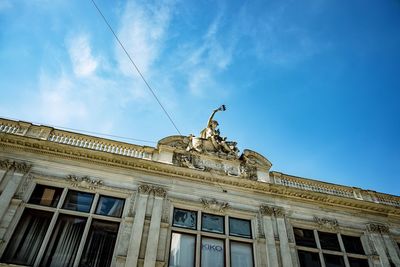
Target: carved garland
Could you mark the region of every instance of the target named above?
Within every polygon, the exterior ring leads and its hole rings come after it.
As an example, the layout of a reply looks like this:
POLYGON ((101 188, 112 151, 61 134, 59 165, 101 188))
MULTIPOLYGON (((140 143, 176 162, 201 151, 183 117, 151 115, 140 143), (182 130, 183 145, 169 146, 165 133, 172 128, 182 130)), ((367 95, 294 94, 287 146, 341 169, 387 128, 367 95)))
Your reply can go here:
POLYGON ((314 221, 317 225, 317 227, 321 229, 336 230, 339 226, 338 221, 335 219, 322 218, 315 216, 314 217, 314 221))
POLYGON ((203 206, 203 209, 208 210, 214 211, 215 212, 224 213, 229 207, 229 203, 225 202, 220 202, 215 199, 212 199, 210 200, 202 198, 200 200, 203 206))
POLYGON ((75 175, 68 175, 65 179, 70 182, 71 186, 79 188, 89 189, 90 190, 94 190, 98 188, 103 186, 103 181, 98 179, 92 179, 87 176, 79 177, 78 177, 75 175))

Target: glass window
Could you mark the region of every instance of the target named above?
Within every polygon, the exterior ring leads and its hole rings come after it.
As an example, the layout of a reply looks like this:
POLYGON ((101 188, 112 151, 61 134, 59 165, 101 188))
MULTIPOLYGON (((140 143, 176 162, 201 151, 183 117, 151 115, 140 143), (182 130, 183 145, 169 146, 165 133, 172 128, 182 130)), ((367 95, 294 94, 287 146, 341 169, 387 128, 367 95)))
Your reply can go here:
POLYGON ((300 265, 302 267, 321 267, 321 265, 319 255, 318 253, 303 251, 299 250, 298 253, 300 265))
POLYGON ((202 216, 202 230, 205 231, 220 233, 224 233, 224 217, 210 214, 203 213, 202 216))
POLYGON ((43 211, 28 209, 25 210, 9 243, 2 257, 2 261, 9 263, 25 265, 33 265, 40 247, 50 223, 53 213, 43 211))
POLYGON ((57 205, 63 190, 62 188, 53 187, 37 184, 33 192, 29 201, 29 203, 46 206, 52 207, 56 207, 57 205))
POLYGON ((210 238, 202 237, 201 242, 201 266, 204 267, 224 267, 225 263, 224 262, 225 249, 224 248, 224 240, 210 238))
POLYGON ((322 249, 338 251, 341 251, 340 245, 339 243, 337 234, 332 233, 320 232, 318 230, 318 235, 320 240, 321 246, 322 249))
POLYGON ((118 233, 119 223, 96 220, 93 220, 88 237, 87 236, 85 247, 82 256, 80 264, 81 267, 105 267, 111 265, 112 257, 117 236, 118 233))
POLYGON ((235 236, 239 236, 244 237, 251 238, 251 225, 249 220, 246 220, 234 218, 229 218, 229 234, 235 236))
POLYGON ((361 237, 349 236, 345 235, 341 235, 346 252, 350 253, 359 254, 365 254, 360 238, 361 237))
POLYGON ((316 244, 313 230, 302 229, 298 228, 293 228, 294 232, 296 244, 300 246, 303 246, 316 248, 317 246, 316 244))
POLYGON ((173 232, 171 240, 171 246, 169 262, 169 267, 187 267, 194 266, 195 260, 195 244, 196 239, 194 235, 184 234, 173 232))
POLYGON ((181 227, 185 228, 196 229, 197 227, 197 213, 198 212, 179 209, 174 209, 173 220, 173 226, 181 227))
POLYGON ((345 267, 343 256, 334 255, 328 254, 322 254, 324 255, 325 265, 327 267, 345 267))
POLYGON ((92 201, 93 203, 94 194, 69 190, 65 202, 63 206, 64 209, 72 210, 74 211, 89 212, 91 207, 92 201))
POLYGON ((124 204, 124 200, 122 199, 112 197, 104 196, 100 196, 96 211, 96 214, 110 216, 117 217, 121 217, 123 209, 124 204))
POLYGON ((369 266, 368 264, 368 260, 366 259, 353 258, 349 257, 348 260, 349 258, 350 267, 362 267, 369 266))
POLYGON ((252 244, 239 242, 231 241, 230 246, 231 244, 231 266, 234 267, 253 267, 253 255, 252 244))
POLYGON ((80 241, 81 240, 86 221, 86 219, 84 218, 66 215, 59 215, 58 219, 53 232, 46 249, 42 262, 40 266, 46 266, 68 267, 73 265, 80 241))

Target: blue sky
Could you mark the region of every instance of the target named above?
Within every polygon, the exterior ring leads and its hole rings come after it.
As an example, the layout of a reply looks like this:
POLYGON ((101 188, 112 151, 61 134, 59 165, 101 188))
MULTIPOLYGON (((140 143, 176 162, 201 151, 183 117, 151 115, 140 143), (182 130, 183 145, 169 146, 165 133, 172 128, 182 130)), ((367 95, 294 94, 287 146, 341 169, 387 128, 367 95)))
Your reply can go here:
MULTIPOLYGON (((400 1, 392 0, 374 1, 356 0, 344 1, 324 0, 282 1, 116 1, 96 0, 99 6, 183 134, 197 134, 204 128, 210 112, 221 104, 227 104, 227 112, 216 114, 222 135, 238 142, 239 149, 249 148, 266 156, 273 164, 273 170, 304 177, 400 195, 400 6, 400 1)), ((0 116, 39 123, 152 141, 177 133, 143 83, 95 9, 90 0, 63 1, 59 0, 0 0, 0 116)))

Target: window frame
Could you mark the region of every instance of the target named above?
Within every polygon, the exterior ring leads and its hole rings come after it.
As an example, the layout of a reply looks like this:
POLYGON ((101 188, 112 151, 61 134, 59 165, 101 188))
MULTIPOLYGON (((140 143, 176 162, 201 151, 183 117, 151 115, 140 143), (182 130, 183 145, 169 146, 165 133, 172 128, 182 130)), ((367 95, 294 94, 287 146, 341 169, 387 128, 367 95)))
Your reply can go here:
POLYGON ((308 225, 294 224, 296 225, 292 225, 292 232, 294 228, 296 228, 313 231, 313 233, 316 245, 316 248, 298 245, 295 241, 296 254, 299 266, 300 264, 298 255, 298 251, 317 253, 319 256, 321 266, 325 266, 325 261, 324 254, 339 256, 342 256, 345 266, 349 266, 349 258, 355 258, 368 260, 367 261, 370 267, 371 265, 370 257, 366 254, 366 250, 365 245, 361 238, 362 233, 357 234, 353 232, 351 233, 347 231, 341 232, 330 231, 326 229, 321 229, 313 228, 312 226, 308 225), (322 248, 320 238, 317 232, 336 234, 337 236, 340 248, 340 251, 330 250, 322 248), (346 251, 342 237, 342 235, 355 237, 360 238, 360 241, 365 254, 357 254, 351 253, 346 251))
POLYGON ((51 212, 52 214, 50 224, 41 244, 35 259, 33 266, 38 266, 42 261, 47 246, 53 233, 55 226, 60 215, 78 216, 86 219, 86 223, 84 229, 81 240, 80 240, 77 254, 74 260, 74 263, 79 265, 92 223, 93 219, 110 222, 115 222, 119 224, 112 258, 111 267, 115 262, 117 250, 116 251, 117 245, 120 239, 120 235, 122 230, 121 224, 128 211, 127 204, 129 201, 127 191, 114 190, 110 192, 109 190, 93 190, 73 187, 65 183, 57 181, 52 182, 38 178, 30 185, 23 198, 23 201, 18 209, 7 230, 4 236, 5 243, 0 251, 0 262, 6 262, 1 260, 8 245, 11 241, 12 237, 15 232, 26 209, 51 212), (28 203, 37 185, 38 186, 61 188, 62 192, 57 204, 55 207, 41 205, 39 204, 28 203), (63 207, 68 191, 76 191, 86 193, 90 193, 94 195, 89 212, 76 211, 65 209, 63 207), (100 196, 106 196, 121 199, 125 202, 122 210, 121 217, 116 217, 96 214, 95 212, 98 204, 100 196))
POLYGON ((254 224, 255 216, 247 215, 231 213, 223 214, 209 210, 203 210, 197 207, 193 207, 191 208, 185 205, 173 205, 171 211, 170 227, 168 235, 169 241, 166 249, 168 256, 167 267, 169 265, 171 250, 172 233, 193 234, 196 238, 195 251, 195 266, 201 266, 201 243, 202 237, 224 240, 224 248, 225 252, 224 257, 224 266, 231 266, 231 255, 230 242, 233 241, 235 242, 251 244, 253 267, 257 266, 255 255, 255 249, 254 224), (173 224, 173 215, 175 209, 177 209, 194 212, 197 214, 196 229, 187 228, 175 226, 173 224), (224 234, 202 230, 202 213, 224 217, 224 234), (251 238, 245 237, 229 235, 229 217, 246 221, 249 221, 251 234, 251 238))

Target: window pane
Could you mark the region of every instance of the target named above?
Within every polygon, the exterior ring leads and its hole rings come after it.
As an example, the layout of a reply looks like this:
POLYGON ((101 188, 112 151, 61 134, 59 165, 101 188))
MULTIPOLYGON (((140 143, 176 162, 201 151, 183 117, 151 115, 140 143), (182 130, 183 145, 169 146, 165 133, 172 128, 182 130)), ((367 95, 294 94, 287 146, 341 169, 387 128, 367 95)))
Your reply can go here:
POLYGON ((243 243, 237 242, 233 242, 233 241, 229 244, 231 244, 231 266, 234 267, 253 267, 253 259, 252 244, 243 243))
POLYGON ((244 237, 251 238, 251 225, 249 220, 238 219, 234 218, 229 218, 229 234, 235 236, 240 236, 244 237))
POLYGON ((25 210, 9 243, 2 257, 2 261, 9 263, 25 265, 33 265, 42 242, 50 223, 53 213, 36 210, 26 209, 25 210))
POLYGON ((207 231, 219 233, 224 233, 224 217, 222 216, 220 216, 202 213, 202 229, 203 231, 207 231))
POLYGON ((123 199, 113 198, 115 197, 100 196, 96 211, 96 214, 117 217, 121 217, 124 204, 124 200, 123 199))
POLYGON ((175 226, 187 228, 196 229, 197 223, 197 212, 184 210, 178 209, 174 209, 173 224, 173 226, 175 226))
POLYGON ((33 192, 29 201, 29 203, 46 206, 52 207, 56 207, 57 205, 63 190, 62 188, 53 187, 41 185, 36 185, 36 186, 33 192))
POLYGON ((194 266, 195 256, 195 236, 193 235, 184 234, 176 233, 172 233, 171 244, 171 248, 169 262, 169 267, 187 267, 194 266))
POLYGON ((350 267, 367 267, 369 266, 368 261, 367 259, 363 259, 353 258, 349 257, 348 260, 349 258, 350 267))
POLYGON ((360 238, 361 237, 349 236, 345 235, 341 235, 344 245, 346 252, 350 253, 361 254, 365 254, 360 238))
POLYGON ((299 250, 298 253, 300 265, 302 267, 321 267, 321 265, 318 253, 308 252, 299 250))
POLYGON ((323 254, 324 256, 325 263, 326 267, 345 267, 343 256, 332 255, 328 254, 323 254))
POLYGON ((203 237, 202 239, 201 252, 201 266, 204 267, 224 267, 224 257, 225 253, 224 248, 224 240, 223 240, 208 238, 203 237))
POLYGON ((67 215, 59 215, 58 219, 51 237, 47 246, 46 251, 42 260, 41 266, 53 266, 62 267, 73 266, 73 265, 77 251, 82 235, 85 226, 86 220, 85 218, 76 217, 67 215))
POLYGON ((300 246, 304 246, 316 248, 317 247, 316 244, 313 230, 302 229, 298 228, 293 228, 294 233, 295 237, 296 244, 300 246))
POLYGON ((101 267, 110 266, 112 259, 114 248, 118 233, 119 223, 102 221, 98 220, 93 220, 88 237, 87 237, 83 254, 82 255, 80 266, 85 267, 94 267, 98 266, 101 267))
POLYGON ((338 239, 337 234, 332 233, 320 232, 318 230, 318 234, 320 241, 322 250, 323 249, 330 250, 341 251, 341 250, 338 239))
POLYGON ((94 194, 82 192, 74 191, 70 190, 72 191, 68 191, 68 192, 63 208, 66 209, 75 211, 88 212, 90 211, 91 206, 94 196, 94 194))

